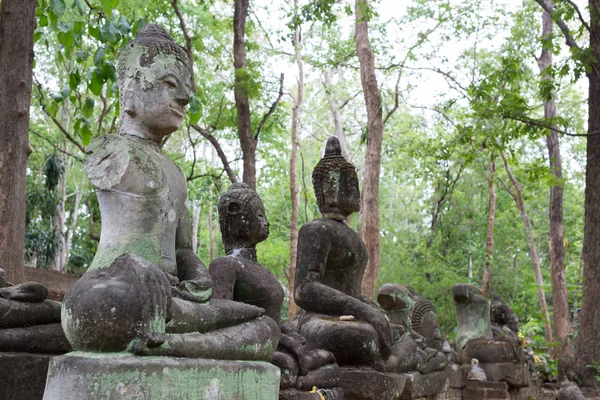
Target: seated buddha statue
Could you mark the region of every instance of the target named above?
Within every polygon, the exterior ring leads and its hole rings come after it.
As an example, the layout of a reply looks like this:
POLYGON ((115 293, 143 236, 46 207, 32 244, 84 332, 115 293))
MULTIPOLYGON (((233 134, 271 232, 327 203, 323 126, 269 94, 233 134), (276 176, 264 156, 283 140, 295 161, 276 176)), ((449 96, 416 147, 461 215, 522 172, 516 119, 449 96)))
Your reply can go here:
POLYGON ((305 351, 305 340, 288 325, 281 321, 281 310, 284 298, 284 293, 281 285, 274 275, 257 261, 256 245, 267 239, 269 232, 269 224, 262 201, 256 192, 243 183, 233 183, 220 199, 218 205, 219 219, 223 242, 227 255, 213 260, 209 266, 209 270, 213 283, 213 298, 238 301, 265 309, 267 315, 279 324, 281 332, 278 347, 270 361, 281 369, 281 389, 300 389, 306 391, 315 386, 319 388, 332 388, 339 385, 339 369, 332 354, 323 350, 305 351))
POLYGON ((118 135, 108 135, 95 139, 86 149, 84 168, 98 196, 102 222, 101 236, 97 252, 88 270, 65 297, 62 312, 62 323, 67 337, 76 350, 100 352, 129 351, 139 355, 149 355, 230 360, 269 360, 279 340, 279 327, 260 307, 227 300, 211 300, 213 283, 207 269, 192 250, 192 233, 187 201, 186 179, 181 169, 161 151, 161 143, 166 136, 176 131, 183 121, 190 91, 190 72, 186 51, 174 42, 162 27, 149 23, 120 53, 118 70, 119 76, 121 119, 118 135))
POLYGON ((332 136, 327 142, 324 156, 315 167, 313 174, 313 184, 318 205, 323 217, 303 225, 299 232, 297 266, 294 295, 296 302, 305 312, 298 322, 298 332, 307 340, 307 349, 324 349, 333 353, 339 366, 364 366, 387 372, 400 373, 421 369, 426 372, 445 369, 446 362, 437 358, 437 352, 429 355, 419 362, 424 366, 419 367, 417 362, 405 362, 407 347, 416 348, 405 340, 397 340, 384 311, 378 305, 361 295, 361 282, 368 258, 365 246, 359 235, 346 224, 347 217, 360 210, 360 197, 356 169, 342 156, 338 139, 332 136))

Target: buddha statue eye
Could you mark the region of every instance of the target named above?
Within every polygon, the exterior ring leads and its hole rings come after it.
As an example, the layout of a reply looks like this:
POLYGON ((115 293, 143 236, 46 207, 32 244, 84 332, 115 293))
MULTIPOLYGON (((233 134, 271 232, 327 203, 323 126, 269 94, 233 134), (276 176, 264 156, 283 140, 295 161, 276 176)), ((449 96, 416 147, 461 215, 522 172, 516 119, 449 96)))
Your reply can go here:
POLYGON ((176 88, 177 87, 177 83, 175 81, 169 79, 162 81, 167 85, 172 88, 176 88))

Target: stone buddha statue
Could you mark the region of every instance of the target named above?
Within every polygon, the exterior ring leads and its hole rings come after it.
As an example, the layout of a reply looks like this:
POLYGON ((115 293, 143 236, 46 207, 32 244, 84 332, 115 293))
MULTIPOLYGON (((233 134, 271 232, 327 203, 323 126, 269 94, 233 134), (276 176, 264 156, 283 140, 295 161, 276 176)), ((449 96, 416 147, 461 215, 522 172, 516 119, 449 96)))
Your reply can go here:
POLYGON ((243 183, 233 183, 220 199, 218 205, 219 218, 222 237, 227 256, 215 259, 211 263, 209 269, 214 285, 213 290, 213 298, 239 301, 265 309, 268 316, 280 325, 281 333, 277 350, 270 361, 281 369, 281 390, 296 389, 307 391, 314 386, 323 389, 339 386, 339 371, 332 353, 322 350, 305 351, 305 340, 288 325, 281 321, 281 310, 284 298, 284 293, 280 283, 272 273, 258 262, 256 252, 256 245, 267 239, 269 232, 269 225, 262 201, 256 192, 243 183))
POLYGON ((362 277, 366 266, 368 255, 360 236, 345 223, 348 216, 360 210, 360 197, 356 169, 342 156, 338 138, 332 137, 327 140, 325 154, 313 171, 313 184, 318 205, 323 217, 302 226, 299 233, 297 268, 294 294, 296 302, 305 311, 298 323, 298 332, 307 340, 307 349, 320 348, 332 352, 340 366, 366 366, 382 372, 401 373, 421 369, 425 372, 445 369, 446 361, 437 358, 437 352, 418 362, 428 367, 419 367, 419 363, 405 360, 414 358, 409 352, 414 350, 415 346, 407 345, 408 341, 402 340, 393 331, 385 313, 379 306, 360 294, 362 277))
POLYGON ((174 42, 162 27, 150 23, 121 51, 118 68, 120 93, 121 121, 118 135, 107 135, 94 140, 86 149, 85 170, 96 190, 102 218, 101 237, 96 255, 88 271, 64 298, 62 323, 67 337, 77 351, 114 352, 127 351, 140 355, 148 355, 235 360, 269 360, 278 343, 279 328, 260 307, 226 300, 210 300, 213 284, 208 271, 192 250, 192 233, 187 201, 186 180, 180 168, 161 151, 161 143, 164 138, 178 129, 184 118, 190 91, 190 74, 186 52, 174 42))

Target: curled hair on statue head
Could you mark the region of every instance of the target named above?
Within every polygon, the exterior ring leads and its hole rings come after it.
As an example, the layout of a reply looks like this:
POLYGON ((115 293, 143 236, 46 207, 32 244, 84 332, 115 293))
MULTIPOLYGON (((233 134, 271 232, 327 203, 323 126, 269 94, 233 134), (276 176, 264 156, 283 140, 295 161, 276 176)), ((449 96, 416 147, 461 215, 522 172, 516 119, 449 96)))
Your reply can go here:
POLYGON ((221 197, 218 203, 218 210, 220 227, 223 241, 226 251, 231 250, 230 246, 239 238, 247 233, 240 230, 242 226, 240 218, 245 217, 251 209, 250 206, 251 200, 256 199, 261 200, 257 193, 244 183, 233 183, 221 197))
POLYGON ((356 174, 356 170, 353 164, 347 161, 341 154, 341 148, 339 139, 333 136, 327 139, 325 153, 321 159, 314 168, 312 176, 313 185, 318 206, 322 214, 332 211, 337 211, 334 206, 327 204, 327 193, 329 188, 337 188, 339 186, 341 173, 347 170, 358 180, 356 174))

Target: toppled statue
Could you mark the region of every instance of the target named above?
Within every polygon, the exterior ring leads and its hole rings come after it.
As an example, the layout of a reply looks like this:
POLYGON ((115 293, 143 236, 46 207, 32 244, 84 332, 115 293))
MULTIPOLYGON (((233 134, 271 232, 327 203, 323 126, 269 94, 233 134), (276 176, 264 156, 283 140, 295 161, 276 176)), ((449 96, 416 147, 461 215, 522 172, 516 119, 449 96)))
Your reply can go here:
MULTIPOLYGON (((84 166, 90 180, 96 189, 102 220, 101 238, 96 255, 89 269, 65 297, 62 310, 62 325, 69 341, 77 351, 100 353, 123 352, 138 355, 164 356, 139 362, 136 358, 127 358, 140 377, 152 375, 148 368, 161 369, 166 362, 182 373, 188 373, 199 382, 203 379, 199 362, 172 358, 179 357, 198 359, 268 361, 277 346, 280 327, 259 307, 227 300, 210 300, 213 284, 208 271, 192 250, 192 233, 187 201, 186 180, 180 168, 161 151, 161 144, 164 138, 178 129, 184 118, 190 91, 190 73, 186 51, 174 42, 162 27, 150 23, 121 51, 118 70, 119 76, 121 119, 118 135, 107 135, 94 140, 87 148, 84 166)), ((63 368, 55 368, 51 373, 46 393, 51 399, 67 394, 69 389, 60 389, 63 368), (54 372, 60 377, 51 379, 54 372)), ((168 398, 188 398, 193 387, 170 389, 168 398)), ((89 372, 92 379, 109 380, 105 367, 89 372)), ((268 365, 260 367, 270 386, 276 375, 268 365)), ((235 387, 239 383, 227 382, 238 374, 224 376, 215 384, 235 387)), ((234 363, 224 369, 234 371, 241 366, 234 363)), ((258 394, 246 398, 260 398, 258 394)))
MULTIPOLYGON (((278 348, 270 361, 281 369, 281 391, 298 389, 304 391, 308 391, 315 387, 322 389, 339 387, 339 369, 335 363, 334 355, 324 350, 305 351, 305 340, 288 325, 282 322, 280 318, 284 295, 281 285, 273 274, 258 262, 256 254, 256 245, 267 239, 269 232, 269 225, 262 201, 256 192, 243 183, 233 183, 220 199, 218 205, 219 218, 223 242, 227 256, 212 260, 209 269, 214 284, 213 298, 239 301, 265 309, 268 316, 279 324, 281 331, 278 348)), ((290 393, 291 398, 298 398, 299 393, 290 393)), ((334 398, 329 392, 327 398, 334 398)))
MULTIPOLYGON (((307 341, 307 349, 324 349, 333 353, 339 366, 357 366, 370 367, 378 371, 396 373, 415 371, 428 372, 442 370, 446 367, 446 357, 438 357, 438 352, 416 357, 412 353, 417 347, 412 340, 404 340, 394 335, 384 311, 376 304, 360 294, 361 282, 367 261, 367 252, 360 236, 345 223, 348 216, 360 210, 360 197, 356 169, 342 156, 338 139, 332 136, 327 142, 325 154, 313 171, 313 181, 317 202, 323 217, 303 225, 299 232, 297 269, 294 292, 296 303, 306 311, 298 322, 298 331, 307 341)), ((413 302, 406 290, 406 301, 413 302)))

